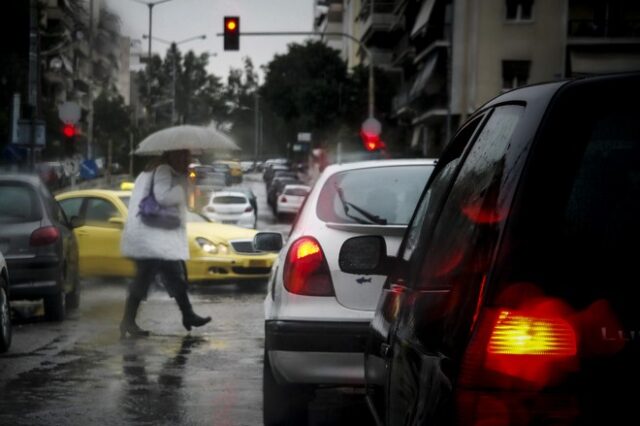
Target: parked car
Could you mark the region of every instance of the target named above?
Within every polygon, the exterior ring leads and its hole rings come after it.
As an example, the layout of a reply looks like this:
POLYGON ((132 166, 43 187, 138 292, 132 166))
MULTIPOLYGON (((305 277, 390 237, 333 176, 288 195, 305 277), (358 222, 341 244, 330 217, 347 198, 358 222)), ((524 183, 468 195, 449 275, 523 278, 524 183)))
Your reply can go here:
POLYGON ((6 262, 1 252, 0 253, 0 353, 6 352, 10 347, 12 339, 12 331, 11 312, 10 295, 9 274, 6 262))
POLYGON ((219 191, 212 194, 208 203, 202 210, 202 214, 211 220, 218 222, 256 229, 257 223, 257 214, 247 194, 242 191, 219 191))
POLYGON ((311 188, 306 185, 288 184, 285 185, 281 194, 277 199, 276 209, 276 216, 280 217, 285 214, 297 214, 303 203, 311 188))
POLYGON ((80 298, 80 284, 78 278, 78 250, 76 240, 71 229, 79 224, 73 221, 69 221, 47 187, 38 176, 23 174, 6 174, 0 176, 0 250, 4 255, 8 268, 11 272, 10 289, 11 300, 23 299, 34 300, 43 299, 46 318, 58 321, 64 320, 66 309, 78 307, 80 298))
MULTIPOLYGON (((134 265, 132 261, 122 257, 120 250, 122 228, 128 213, 128 205, 131 193, 127 191, 95 190, 69 191, 56 196, 68 216, 77 218, 83 225, 76 229, 80 250, 80 276, 127 277, 134 277, 134 265)), ((235 226, 212 222, 200 214, 189 212, 187 218, 187 236, 189 241, 190 259, 186 261, 189 283, 202 283, 251 282, 263 283, 268 279, 270 270, 276 255, 269 253, 260 253, 253 249, 252 241, 256 231, 235 226)))
POLYGON ((241 164, 239 162, 230 160, 219 160, 212 163, 215 165, 224 165, 228 166, 231 179, 232 183, 241 183, 243 180, 243 172, 241 164))
POLYGON ((637 251, 633 249, 640 239, 640 112, 637 96, 640 91, 640 73, 550 83, 518 89, 497 97, 474 113, 448 144, 419 203, 397 255, 389 258, 383 236, 368 236, 346 241, 339 259, 343 272, 350 274, 389 274, 371 325, 371 338, 366 357, 367 394, 379 420, 386 425, 427 425, 640 424, 636 391, 640 378, 640 318, 638 314, 637 251))
MULTIPOLYGON (((265 346, 263 396, 264 425, 280 424, 286 420, 293 424, 305 424, 308 400, 316 386, 324 385, 362 386, 364 382, 363 353, 368 329, 385 277, 381 275, 354 276, 342 273, 338 265, 338 251, 344 240, 354 236, 373 232, 385 234, 391 254, 395 252, 427 179, 435 164, 434 160, 415 159, 411 160, 391 160, 332 165, 326 168, 312 189, 292 229, 287 243, 280 253, 277 267, 272 275, 265 303, 265 346)), ((267 249, 257 243, 257 249, 267 249)))

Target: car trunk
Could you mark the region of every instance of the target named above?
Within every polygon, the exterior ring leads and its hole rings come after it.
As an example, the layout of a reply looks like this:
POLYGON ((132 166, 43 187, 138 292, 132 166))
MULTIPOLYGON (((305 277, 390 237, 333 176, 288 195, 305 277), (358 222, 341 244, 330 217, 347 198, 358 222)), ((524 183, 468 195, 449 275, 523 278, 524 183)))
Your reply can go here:
POLYGON ((379 235, 385 237, 387 248, 387 254, 391 256, 395 255, 397 251, 406 227, 402 226, 388 226, 329 223, 325 224, 330 232, 322 232, 317 234, 321 247, 331 247, 331 251, 336 256, 330 256, 327 260, 334 286, 336 298, 340 304, 350 309, 374 311, 387 276, 379 275, 361 275, 349 274, 341 271, 338 261, 338 254, 341 246, 347 239, 362 235, 379 235))

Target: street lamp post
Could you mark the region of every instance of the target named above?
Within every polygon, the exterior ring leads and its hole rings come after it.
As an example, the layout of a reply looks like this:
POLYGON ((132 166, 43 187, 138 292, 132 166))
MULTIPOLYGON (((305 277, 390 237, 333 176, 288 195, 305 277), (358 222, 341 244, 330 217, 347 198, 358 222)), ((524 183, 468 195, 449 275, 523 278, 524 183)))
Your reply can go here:
POLYGON ((151 58, 152 50, 152 15, 153 7, 158 4, 165 3, 172 0, 159 0, 151 2, 140 0, 132 0, 137 2, 148 6, 149 12, 149 27, 148 56, 148 60, 152 59, 151 58))
MULTIPOLYGON (((176 81, 177 73, 176 54, 177 52, 175 48, 172 54, 172 113, 171 118, 172 124, 176 124, 176 81)), ((192 37, 179 41, 171 41, 165 40, 160 38, 147 35, 143 35, 143 38, 154 39, 157 41, 176 47, 181 44, 191 41, 199 39, 207 39, 205 34, 197 36, 192 37)))

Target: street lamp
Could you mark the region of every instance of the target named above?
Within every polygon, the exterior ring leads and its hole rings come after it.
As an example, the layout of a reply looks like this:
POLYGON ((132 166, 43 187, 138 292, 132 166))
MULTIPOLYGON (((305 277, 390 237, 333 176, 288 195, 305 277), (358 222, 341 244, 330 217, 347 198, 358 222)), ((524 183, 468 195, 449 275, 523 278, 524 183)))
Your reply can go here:
MULTIPOLYGON (((172 87, 172 114, 171 116, 172 124, 176 124, 176 76, 177 72, 176 67, 176 52, 174 51, 172 55, 172 70, 173 78, 172 87)), ((157 41, 167 44, 171 46, 177 46, 184 43, 200 39, 207 39, 205 34, 197 36, 191 37, 178 41, 170 41, 166 40, 156 37, 145 35, 141 36, 145 39, 151 40, 152 38, 157 41)))
POLYGON ((132 0, 134 1, 148 6, 149 10, 149 35, 148 40, 149 38, 148 49, 148 60, 152 59, 151 58, 152 50, 152 11, 154 6, 158 4, 165 3, 171 1, 171 0, 144 1, 142 0, 132 0))

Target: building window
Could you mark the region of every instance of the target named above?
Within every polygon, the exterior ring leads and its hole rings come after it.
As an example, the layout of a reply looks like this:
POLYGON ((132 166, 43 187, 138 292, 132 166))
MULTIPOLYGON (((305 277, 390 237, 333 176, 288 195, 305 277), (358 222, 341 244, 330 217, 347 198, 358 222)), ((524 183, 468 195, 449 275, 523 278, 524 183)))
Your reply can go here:
POLYGON ((503 84, 502 86, 503 90, 509 90, 528 84, 529 72, 531 63, 530 61, 514 60, 506 60, 502 62, 502 74, 503 84))
POLYGON ((506 0, 506 19, 511 21, 515 21, 532 20, 533 0, 506 0))

